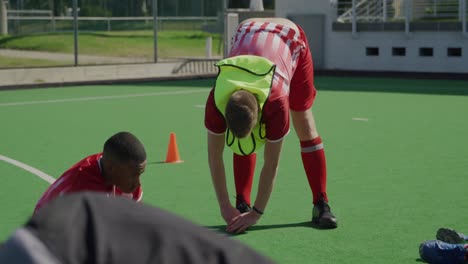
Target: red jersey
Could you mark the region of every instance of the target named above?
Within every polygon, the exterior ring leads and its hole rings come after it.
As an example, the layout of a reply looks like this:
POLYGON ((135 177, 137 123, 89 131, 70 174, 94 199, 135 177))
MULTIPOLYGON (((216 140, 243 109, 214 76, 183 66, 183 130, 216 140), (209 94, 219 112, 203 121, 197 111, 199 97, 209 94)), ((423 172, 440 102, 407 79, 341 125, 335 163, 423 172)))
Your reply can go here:
MULTIPOLYGON (((257 22, 253 21, 242 23, 238 28, 233 40, 232 47, 229 56, 248 55, 262 56, 277 64, 269 97, 263 108, 262 121, 266 126, 266 139, 270 141, 281 140, 289 131, 289 110, 304 111, 311 107, 315 96, 315 88, 313 84, 313 71, 312 60, 305 35, 301 28, 297 31, 286 26, 270 22, 257 22)), ((226 130, 226 124, 224 118, 215 106, 213 89, 209 95, 205 110, 205 126, 212 134, 223 134, 226 130)))
POLYGON ((143 193, 140 185, 133 193, 123 193, 120 189, 115 186, 110 186, 105 184, 105 180, 101 170, 99 161, 102 156, 102 153, 98 153, 87 157, 77 163, 65 172, 47 189, 38 202, 35 208, 35 212, 47 203, 56 197, 64 194, 83 191, 88 191, 105 192, 113 196, 120 195, 132 198, 137 201, 141 200, 143 193))

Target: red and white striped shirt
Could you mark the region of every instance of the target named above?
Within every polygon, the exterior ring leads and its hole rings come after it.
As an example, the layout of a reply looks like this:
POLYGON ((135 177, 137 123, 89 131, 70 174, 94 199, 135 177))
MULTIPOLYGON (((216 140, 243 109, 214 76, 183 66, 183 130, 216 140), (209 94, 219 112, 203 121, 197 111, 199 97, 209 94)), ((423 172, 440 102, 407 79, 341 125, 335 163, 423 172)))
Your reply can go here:
POLYGON ((237 32, 232 40, 232 47, 229 56, 246 55, 257 55, 268 59, 277 65, 273 85, 275 87, 281 87, 281 93, 288 95, 291 80, 298 64, 298 58, 301 51, 305 46, 300 37, 300 32, 286 26, 280 24, 269 22, 257 22, 254 21, 241 24, 238 28, 237 32))
POLYGON ((65 172, 47 189, 38 202, 34 211, 35 212, 47 203, 57 197, 66 194, 75 192, 86 191, 104 192, 111 196, 115 196, 117 195, 129 197, 137 201, 141 200, 143 193, 140 185, 133 193, 123 193, 120 189, 115 186, 106 185, 104 177, 101 172, 99 161, 102 157, 102 153, 98 153, 87 157, 78 162, 65 172))
MULTIPOLYGON (((276 70, 273 79, 272 89, 262 112, 262 121, 266 126, 266 138, 270 141, 274 141, 281 140, 289 131, 289 111, 291 102, 289 97, 290 93, 290 89, 301 89, 305 85, 312 90, 315 96, 315 88, 313 85, 313 67, 304 33, 300 27, 296 30, 287 26, 271 22, 247 21, 239 25, 238 29, 232 40, 232 47, 228 57, 243 55, 254 55, 264 57, 276 64, 276 70)), ((205 110, 205 126, 211 133, 220 134, 226 132, 226 124, 223 116, 217 109, 214 100, 213 89, 208 98, 205 110)), ((313 96, 307 99, 313 101, 313 96)))

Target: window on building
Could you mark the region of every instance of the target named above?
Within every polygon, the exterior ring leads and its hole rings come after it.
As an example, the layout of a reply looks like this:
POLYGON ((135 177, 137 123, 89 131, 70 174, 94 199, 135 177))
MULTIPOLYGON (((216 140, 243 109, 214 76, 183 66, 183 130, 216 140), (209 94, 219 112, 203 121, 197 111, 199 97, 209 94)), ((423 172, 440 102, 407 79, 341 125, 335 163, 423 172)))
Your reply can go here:
POLYGON ((462 55, 462 50, 463 49, 459 48, 451 47, 453 48, 448 48, 447 51, 447 56, 450 57, 461 57, 462 55))
POLYGON ((406 48, 404 47, 393 47, 392 50, 392 55, 395 56, 406 56, 406 48))
POLYGON ((378 56, 379 54, 379 48, 377 47, 366 47, 366 56, 378 56))
POLYGON ((433 55, 433 48, 425 47, 421 47, 423 48, 419 48, 419 56, 424 57, 432 57, 433 55))

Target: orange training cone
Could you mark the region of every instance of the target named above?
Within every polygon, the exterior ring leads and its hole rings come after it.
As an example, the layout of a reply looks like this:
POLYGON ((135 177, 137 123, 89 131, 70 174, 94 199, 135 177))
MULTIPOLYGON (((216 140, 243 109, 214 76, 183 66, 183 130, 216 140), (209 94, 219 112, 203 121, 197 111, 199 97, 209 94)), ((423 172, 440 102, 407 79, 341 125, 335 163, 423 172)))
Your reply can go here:
POLYGON ((165 163, 179 163, 184 161, 180 160, 180 157, 177 144, 176 139, 175 133, 171 132, 170 135, 170 139, 167 152, 165 163))

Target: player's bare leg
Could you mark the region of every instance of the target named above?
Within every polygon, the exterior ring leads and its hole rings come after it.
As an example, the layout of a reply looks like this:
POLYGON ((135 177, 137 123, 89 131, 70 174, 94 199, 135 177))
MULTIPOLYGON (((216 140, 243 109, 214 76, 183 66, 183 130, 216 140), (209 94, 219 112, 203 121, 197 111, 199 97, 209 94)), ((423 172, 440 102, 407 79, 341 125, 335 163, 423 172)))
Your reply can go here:
POLYGON ((294 127, 301 144, 301 156, 309 184, 313 194, 313 203, 312 224, 321 228, 337 228, 337 219, 332 213, 329 205, 326 190, 327 173, 326 172, 326 164, 323 144, 316 127, 316 124, 313 116, 312 109, 305 111, 291 111, 291 115, 294 127))
POLYGON ((313 116, 312 110, 308 110, 303 112, 294 111, 290 110, 294 128, 299 139, 299 140, 303 141, 307 140, 311 140, 319 136, 316 126, 314 117, 313 116))

